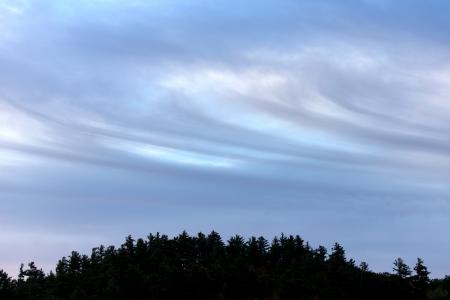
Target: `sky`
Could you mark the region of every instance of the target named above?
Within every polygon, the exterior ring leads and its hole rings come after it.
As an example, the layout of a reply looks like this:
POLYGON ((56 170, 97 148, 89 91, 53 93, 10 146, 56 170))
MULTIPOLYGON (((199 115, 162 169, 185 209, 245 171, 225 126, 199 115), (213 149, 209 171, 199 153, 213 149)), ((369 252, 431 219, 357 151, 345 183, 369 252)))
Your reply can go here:
POLYGON ((373 271, 392 271, 394 258, 402 257, 411 265, 421 256, 434 277, 450 274, 450 241, 446 236, 450 223, 450 22, 448 1, 254 0, 198 0, 136 1, 94 0, 60 1, 0 0, 0 267, 16 276, 20 263, 34 261, 47 272, 53 268, 58 259, 74 250, 87 254, 98 244, 121 244, 127 234, 144 238, 151 232, 174 234, 219 231, 225 240, 233 234, 275 236, 281 233, 298 234, 314 246, 325 245, 328 249, 338 240, 356 262, 367 261, 373 271))

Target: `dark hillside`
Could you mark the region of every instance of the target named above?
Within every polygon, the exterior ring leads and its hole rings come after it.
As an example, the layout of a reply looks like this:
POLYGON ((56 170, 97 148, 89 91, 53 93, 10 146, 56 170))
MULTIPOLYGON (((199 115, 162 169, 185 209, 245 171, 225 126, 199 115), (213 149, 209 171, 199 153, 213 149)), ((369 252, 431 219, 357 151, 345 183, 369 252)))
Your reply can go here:
POLYGON ((357 266, 353 260, 346 257, 344 248, 336 243, 329 253, 323 246, 313 249, 298 236, 288 236, 282 235, 271 242, 262 237, 245 240, 240 236, 235 236, 224 242, 218 233, 212 232, 207 235, 200 233, 196 236, 190 236, 185 232, 174 238, 159 234, 149 235, 147 239, 134 240, 131 236, 127 237, 124 244, 117 248, 113 246, 93 248, 90 257, 73 251, 68 257, 63 257, 57 264, 55 273, 45 274, 33 262, 21 267, 18 280, 13 280, 4 272, 0 272, 0 299, 306 299, 340 299, 344 300, 357 299, 450 299, 450 278, 430 282, 427 269, 419 258, 413 270, 399 258, 395 260, 393 268, 394 274, 386 273, 380 274, 371 272, 366 262, 357 266))

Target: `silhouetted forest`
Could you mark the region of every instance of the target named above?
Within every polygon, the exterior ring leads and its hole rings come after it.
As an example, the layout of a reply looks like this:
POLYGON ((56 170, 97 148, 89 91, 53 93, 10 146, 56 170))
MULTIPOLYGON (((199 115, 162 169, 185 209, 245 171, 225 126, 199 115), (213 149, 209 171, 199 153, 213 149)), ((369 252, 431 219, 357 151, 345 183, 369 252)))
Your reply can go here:
POLYGON ((313 300, 338 299, 346 300, 353 299, 450 299, 450 277, 430 281, 428 270, 421 259, 411 268, 400 258, 395 259, 392 273, 376 273, 371 271, 367 263, 356 265, 354 260, 347 258, 343 247, 336 243, 329 253, 323 245, 314 250, 298 236, 277 236, 270 242, 262 237, 253 237, 247 240, 240 236, 235 236, 224 242, 219 234, 215 232, 190 236, 184 232, 173 239, 165 235, 149 235, 147 239, 134 240, 131 236, 127 237, 124 244, 117 248, 113 246, 94 248, 89 256, 73 252, 67 257, 63 257, 57 264, 54 272, 46 274, 32 262, 21 266, 18 278, 12 279, 4 272, 0 270, 0 299, 189 299, 309 299, 313 300))

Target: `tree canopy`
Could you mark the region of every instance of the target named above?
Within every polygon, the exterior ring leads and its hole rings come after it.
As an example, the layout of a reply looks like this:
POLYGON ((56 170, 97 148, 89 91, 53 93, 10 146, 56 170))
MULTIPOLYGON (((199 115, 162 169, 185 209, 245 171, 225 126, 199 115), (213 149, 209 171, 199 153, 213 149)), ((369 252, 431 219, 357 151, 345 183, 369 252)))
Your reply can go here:
POLYGON ((305 300, 391 299, 450 299, 450 278, 430 281, 428 270, 422 259, 418 258, 413 272, 400 257, 394 261, 393 274, 372 272, 365 261, 356 266, 354 259, 347 259, 344 248, 336 242, 330 252, 322 245, 315 249, 298 236, 281 235, 270 242, 263 237, 251 237, 247 239, 237 235, 224 242, 218 232, 206 234, 200 233, 192 237, 186 231, 172 238, 160 233, 151 234, 145 239, 133 239, 130 235, 120 247, 102 245, 93 249, 90 255, 83 255, 75 251, 59 260, 54 271, 46 274, 32 262, 21 266, 16 280, 0 269, 0 299, 188 299, 298 299, 305 300))

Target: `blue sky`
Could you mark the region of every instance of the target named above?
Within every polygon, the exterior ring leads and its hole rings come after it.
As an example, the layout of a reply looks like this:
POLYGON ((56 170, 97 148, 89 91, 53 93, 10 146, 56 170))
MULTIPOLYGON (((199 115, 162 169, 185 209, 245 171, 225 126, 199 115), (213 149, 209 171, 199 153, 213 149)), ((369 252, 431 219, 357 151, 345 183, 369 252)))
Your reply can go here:
POLYGON ((402 256, 412 265, 417 257, 423 257, 435 277, 450 273, 450 242, 445 237, 450 224, 450 139, 450 90, 449 3, 445 1, 256 1, 0 1, 0 266, 15 275, 21 262, 33 261, 50 271, 57 259, 75 249, 86 252, 100 243, 119 244, 127 234, 143 237, 151 232, 178 233, 217 230, 226 238, 234 234, 273 236, 282 232, 300 235, 315 246, 342 242, 350 257, 368 262, 373 271, 391 271, 394 258, 402 256))

